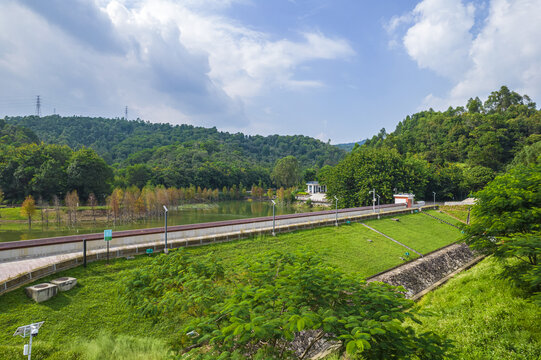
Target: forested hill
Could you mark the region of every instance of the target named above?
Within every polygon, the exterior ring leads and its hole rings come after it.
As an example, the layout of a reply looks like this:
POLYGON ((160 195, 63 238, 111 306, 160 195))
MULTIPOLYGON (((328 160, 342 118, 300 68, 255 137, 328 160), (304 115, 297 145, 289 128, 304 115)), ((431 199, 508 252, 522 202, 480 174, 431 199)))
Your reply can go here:
POLYGON ((383 147, 395 148, 402 155, 414 155, 431 163, 441 166, 448 163, 460 163, 470 167, 478 167, 487 168, 497 172, 502 170, 525 145, 530 145, 541 140, 541 110, 536 110, 536 104, 526 95, 522 96, 504 86, 498 91, 494 91, 483 104, 479 98, 470 99, 465 107, 450 108, 446 111, 441 112, 430 110, 413 114, 398 124, 394 132, 387 134, 384 129, 377 135, 366 142, 365 146, 374 148, 383 147))
POLYGON ((215 128, 206 128, 187 125, 156 124, 139 120, 133 121, 118 119, 79 117, 63 117, 55 115, 42 117, 31 116, 6 118, 7 123, 22 126, 32 130, 44 143, 67 145, 75 150, 84 146, 92 148, 110 164, 125 162, 130 155, 143 151, 143 155, 135 157, 151 157, 149 150, 171 145, 180 145, 192 147, 197 143, 197 147, 209 152, 221 151, 237 156, 266 167, 274 165, 276 160, 289 155, 295 156, 303 168, 336 164, 344 155, 344 151, 315 139, 301 135, 289 136, 250 136, 240 133, 232 134, 225 132, 220 132, 215 128))
POLYGON ((398 124, 395 131, 388 135, 384 129, 361 146, 357 146, 334 168, 319 172, 318 177, 327 185, 328 197, 338 196, 341 207, 351 207, 370 204, 372 200, 369 191, 375 188, 383 203, 392 202, 394 191, 414 193, 416 200, 461 200, 481 189, 498 175, 519 164, 535 163, 541 159, 541 112, 527 95, 520 95, 504 86, 492 93, 484 103, 478 98, 470 99, 465 107, 450 108, 442 112, 430 110, 413 114, 398 124))
POLYGON ((4 120, 0 119, 0 144, 4 144, 8 145, 19 146, 24 144, 37 143, 39 142, 39 138, 30 129, 20 126, 7 124, 4 120))

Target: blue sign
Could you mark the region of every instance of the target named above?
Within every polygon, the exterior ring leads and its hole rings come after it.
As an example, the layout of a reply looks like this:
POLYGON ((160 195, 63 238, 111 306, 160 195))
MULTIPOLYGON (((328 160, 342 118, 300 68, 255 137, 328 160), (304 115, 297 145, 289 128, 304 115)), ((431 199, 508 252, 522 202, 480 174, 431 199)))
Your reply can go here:
POLYGON ((112 230, 110 229, 108 230, 104 230, 104 239, 105 241, 109 241, 112 240, 112 230))

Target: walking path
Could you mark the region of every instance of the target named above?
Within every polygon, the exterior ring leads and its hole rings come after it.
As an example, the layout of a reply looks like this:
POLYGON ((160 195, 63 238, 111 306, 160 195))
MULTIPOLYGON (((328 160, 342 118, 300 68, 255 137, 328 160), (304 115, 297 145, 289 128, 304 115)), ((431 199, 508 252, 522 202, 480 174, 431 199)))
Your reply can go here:
POLYGON ((381 235, 398 244, 416 253, 417 254, 421 257, 423 257, 423 254, 404 244, 396 240, 377 230, 369 226, 364 223, 361 223, 362 225, 371 230, 381 235))

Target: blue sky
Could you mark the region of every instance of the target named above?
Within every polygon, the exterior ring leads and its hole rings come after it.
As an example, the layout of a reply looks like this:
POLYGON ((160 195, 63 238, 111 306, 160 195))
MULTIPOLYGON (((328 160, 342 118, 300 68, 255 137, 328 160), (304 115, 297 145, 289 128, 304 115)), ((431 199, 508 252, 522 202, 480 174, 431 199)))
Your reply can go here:
POLYGON ((354 141, 373 136, 384 126, 389 132, 407 115, 427 108, 441 109, 465 104, 468 98, 478 96, 484 100, 490 92, 504 84, 541 102, 541 0, 426 0, 420 1, 264 0, 104 0, 70 1, 68 7, 63 0, 9 1, 0 4, 0 116, 35 113, 35 97, 39 94, 42 100, 42 114, 80 115, 122 117, 127 105, 130 119, 139 118, 153 122, 185 123, 250 134, 302 134, 337 143, 354 141))

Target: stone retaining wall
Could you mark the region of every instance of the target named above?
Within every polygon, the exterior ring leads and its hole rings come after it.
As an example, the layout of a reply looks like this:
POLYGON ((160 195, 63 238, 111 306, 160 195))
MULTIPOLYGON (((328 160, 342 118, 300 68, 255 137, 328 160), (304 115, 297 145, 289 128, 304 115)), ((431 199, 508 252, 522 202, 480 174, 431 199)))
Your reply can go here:
POLYGON ((447 276, 475 260, 479 257, 464 243, 456 243, 433 252, 423 257, 376 275, 367 279, 369 281, 381 281, 396 286, 403 286, 406 290, 406 297, 411 298, 420 293, 447 276))

